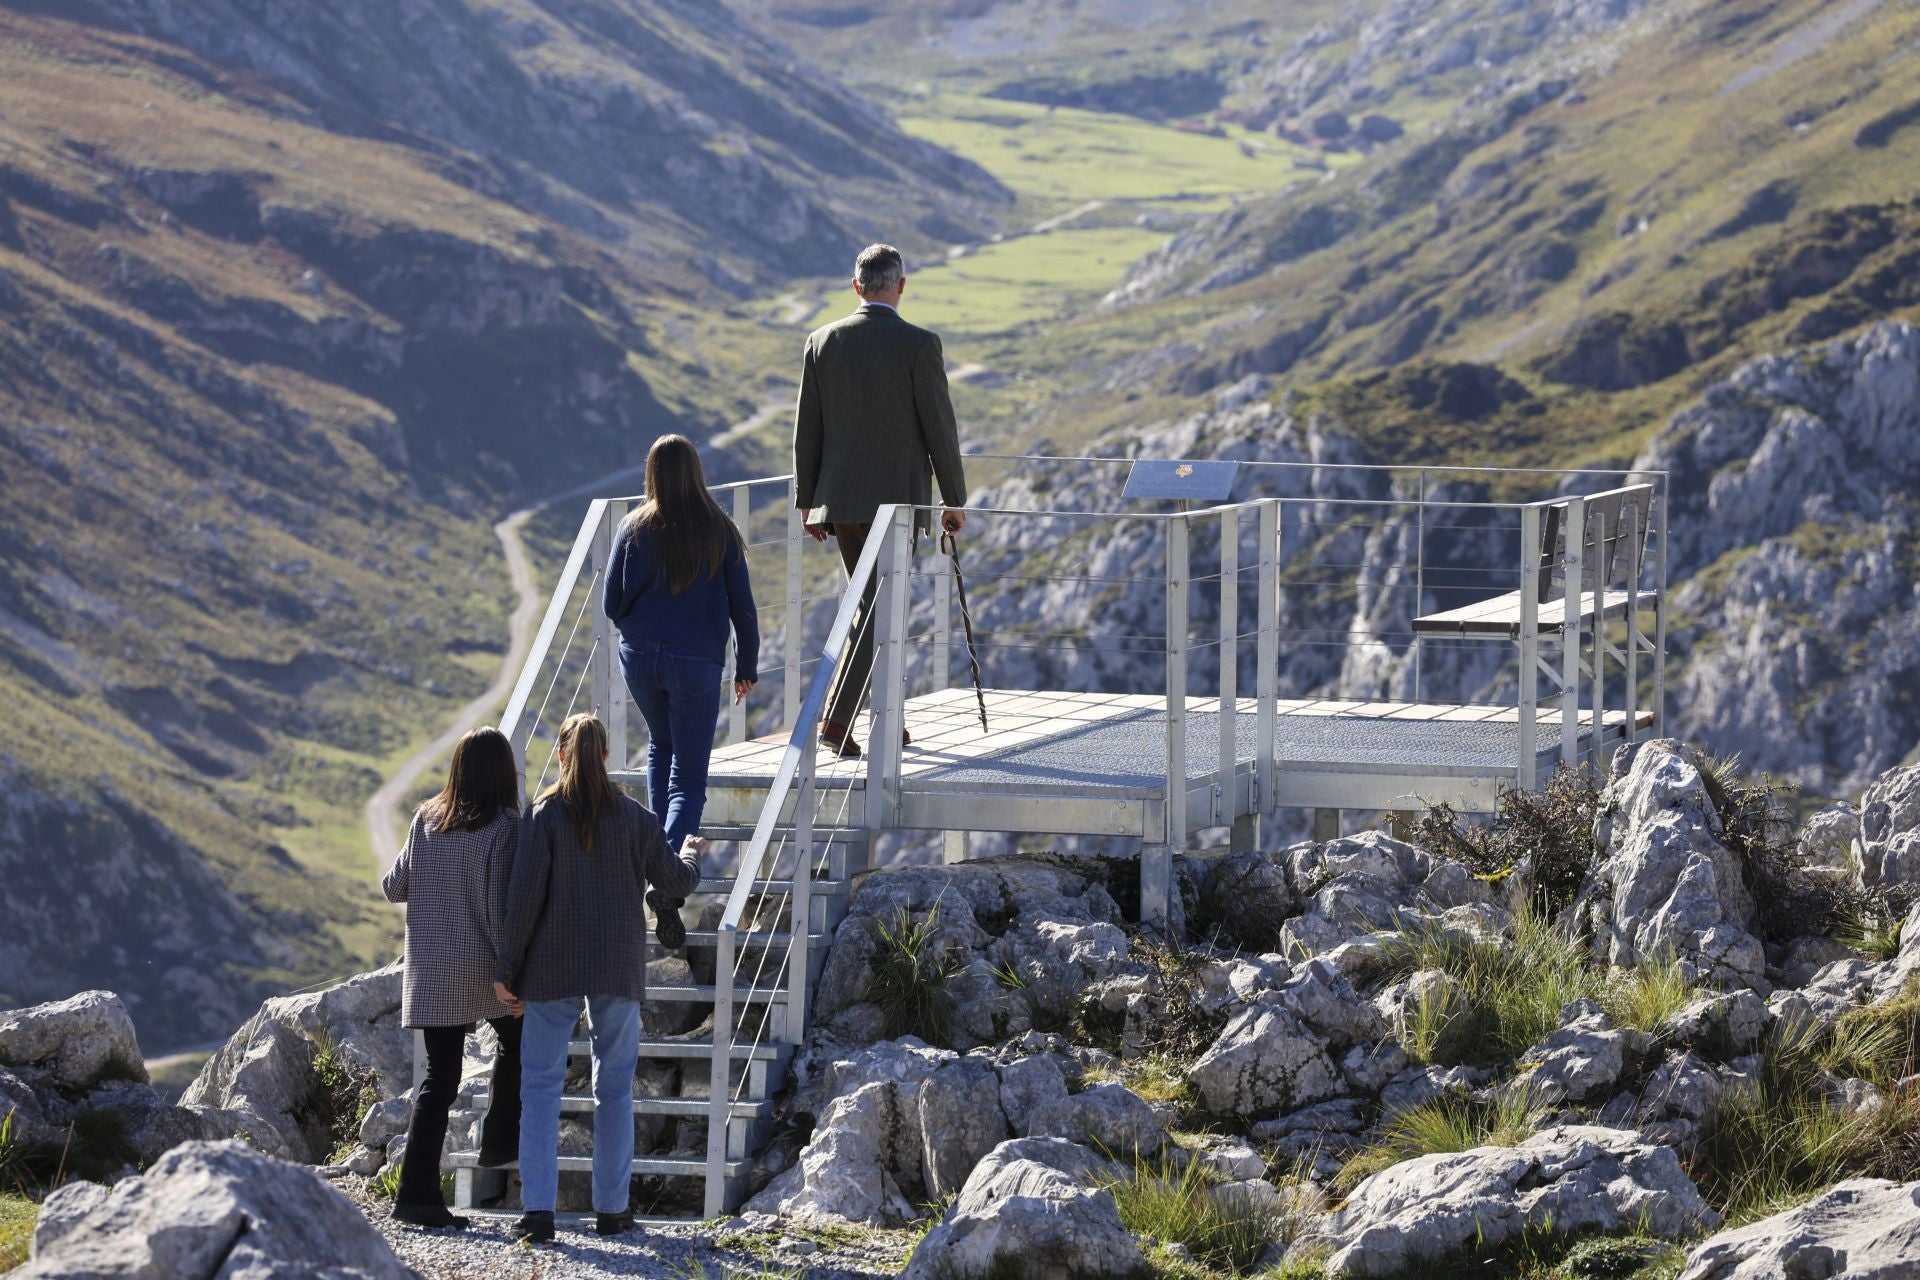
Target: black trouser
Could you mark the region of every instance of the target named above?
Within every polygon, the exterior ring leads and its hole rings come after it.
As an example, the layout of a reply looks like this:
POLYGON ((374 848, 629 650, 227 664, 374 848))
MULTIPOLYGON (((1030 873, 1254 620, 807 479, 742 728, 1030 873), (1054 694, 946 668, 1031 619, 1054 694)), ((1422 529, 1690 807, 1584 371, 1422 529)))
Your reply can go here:
MULTIPOLYGON (((427 1070, 414 1099, 396 1201, 407 1205, 444 1205, 439 1180, 440 1160, 445 1141, 450 1109, 459 1091, 465 1038, 473 1026, 422 1028, 427 1070)), ((514 1017, 489 1019, 499 1042, 492 1070, 488 1109, 483 1122, 480 1155, 483 1163, 496 1164, 512 1160, 517 1154, 520 1113, 521 1021, 514 1017)))

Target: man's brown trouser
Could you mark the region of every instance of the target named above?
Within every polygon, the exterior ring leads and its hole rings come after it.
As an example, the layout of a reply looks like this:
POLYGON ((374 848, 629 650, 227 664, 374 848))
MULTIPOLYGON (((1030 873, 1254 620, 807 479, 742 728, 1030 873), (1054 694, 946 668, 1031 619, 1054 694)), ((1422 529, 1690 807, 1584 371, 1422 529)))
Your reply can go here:
MULTIPOLYGON (((843 651, 829 693, 826 715, 827 721, 843 730, 850 730, 862 703, 873 664, 872 612, 875 599, 876 579, 869 579, 853 621, 850 643, 843 651)), ((872 527, 872 522, 835 522, 830 525, 847 573, 850 577, 857 565, 872 527)))

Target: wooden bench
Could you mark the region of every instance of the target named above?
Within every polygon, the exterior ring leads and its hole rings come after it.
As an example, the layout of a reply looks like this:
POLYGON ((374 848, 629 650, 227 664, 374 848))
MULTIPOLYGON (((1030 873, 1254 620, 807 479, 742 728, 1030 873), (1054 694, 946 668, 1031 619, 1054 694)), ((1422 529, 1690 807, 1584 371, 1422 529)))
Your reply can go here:
MULTIPOLYGON (((1601 618, 1625 614, 1631 607, 1655 608, 1653 594, 1638 589, 1645 550, 1652 486, 1638 485, 1609 491, 1584 498, 1580 590, 1566 583, 1555 596, 1555 573, 1563 561, 1571 499, 1546 506, 1539 561, 1526 575, 1532 579, 1538 631, 1556 635, 1566 629, 1569 600, 1576 601, 1577 625, 1587 631, 1601 618)), ((1412 627, 1417 635, 1517 639, 1521 632, 1523 595, 1520 589, 1455 608, 1415 618, 1412 627)))

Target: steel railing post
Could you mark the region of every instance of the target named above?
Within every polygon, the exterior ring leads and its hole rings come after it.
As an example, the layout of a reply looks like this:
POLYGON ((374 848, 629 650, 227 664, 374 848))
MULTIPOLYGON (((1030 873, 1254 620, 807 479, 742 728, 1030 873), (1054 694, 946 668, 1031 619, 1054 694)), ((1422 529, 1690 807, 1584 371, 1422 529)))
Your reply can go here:
POLYGON ((1536 742, 1539 668, 1539 593, 1534 582, 1541 555, 1541 507, 1529 503, 1521 508, 1520 571, 1520 612, 1517 640, 1519 649, 1518 750, 1516 785, 1526 790, 1533 790, 1538 784, 1538 755, 1536 742))
MULTIPOLYGON (((630 768, 633 759, 629 739, 629 697, 627 693, 624 672, 619 664, 619 632, 610 622, 607 629, 608 698, 603 714, 608 732, 610 756, 618 769, 630 768)), ((626 500, 614 499, 609 501, 607 519, 614 541, 628 511, 626 500)), ((590 606, 598 610, 598 602, 590 606)))
MULTIPOLYGON (((736 745, 747 739, 746 704, 733 697, 733 686, 738 674, 738 636, 730 639, 720 695, 722 700, 721 705, 727 709, 728 741, 736 745)), ((741 536, 744 556, 746 543, 751 542, 751 488, 746 483, 732 489, 732 516, 741 536)))
POLYGON ((1642 641, 1640 626, 1640 580, 1643 567, 1642 547, 1645 530, 1635 508, 1630 505, 1623 512, 1623 544, 1628 558, 1625 607, 1626 629, 1624 710, 1626 718, 1623 734, 1624 741, 1629 744, 1636 742, 1639 702, 1638 678, 1639 668, 1638 662, 1642 641))
POLYGON ((1593 583, 1595 613, 1591 641, 1593 667, 1590 672, 1592 728, 1590 742, 1593 759, 1598 762, 1604 734, 1605 677, 1608 642, 1608 626, 1605 596, 1609 585, 1605 568, 1607 563, 1608 533, 1605 509, 1595 508, 1591 517, 1594 528, 1593 555, 1585 576, 1593 583))
POLYGON ((785 627, 783 695, 784 728, 790 733, 798 720, 802 698, 801 656, 804 651, 803 562, 802 558, 805 541, 804 514, 797 506, 797 482, 789 479, 785 576, 785 627))
MULTIPOLYGON (((1424 577, 1425 528, 1424 523, 1429 471, 1423 467, 1419 473, 1416 539, 1416 594, 1412 612, 1416 618, 1425 612, 1424 577)), ((1413 701, 1418 704, 1421 700, 1423 648, 1423 636, 1417 631, 1413 638, 1414 679, 1413 684, 1413 701)))
POLYGON ((1658 545, 1657 573, 1654 593, 1655 627, 1654 657, 1653 736, 1657 738, 1664 735, 1666 726, 1666 645, 1668 602, 1668 505, 1670 478, 1663 475, 1650 504, 1656 513, 1658 545))
POLYGON ((1188 832, 1186 759, 1189 599, 1190 580, 1189 525, 1185 517, 1175 517, 1168 522, 1166 577, 1166 648, 1167 780, 1167 844, 1174 849, 1184 847, 1188 832))
POLYGON ((1587 509, 1583 496, 1567 499, 1564 542, 1561 645, 1561 760, 1569 766, 1576 764, 1578 755, 1580 684, 1580 655, 1585 594, 1585 545, 1587 537, 1587 509))
POLYGON ((930 692, 939 693, 951 688, 952 619, 954 584, 951 561, 945 554, 934 554, 931 568, 933 621, 932 632, 932 665, 930 692))
POLYGON ((870 732, 867 747, 867 829, 874 833, 894 826, 898 810, 898 784, 901 756, 901 734, 904 728, 905 626, 915 512, 911 506, 884 506, 870 536, 883 538, 877 569, 878 578, 873 619, 874 649, 870 699, 870 732))
POLYGON ((1213 825, 1232 825, 1238 814, 1237 796, 1238 604, 1239 547, 1238 509, 1230 506, 1221 510, 1219 695, 1216 803, 1213 825))
MULTIPOLYGON (((588 600, 585 606, 593 616, 592 645, 589 658, 591 711, 605 722, 609 719, 612 691, 617 682, 618 647, 614 640, 617 633, 598 601, 588 600)), ((614 522, 611 504, 603 504, 601 521, 596 531, 592 561, 593 572, 603 575, 609 570, 614 534, 614 522)), ((599 591, 602 583, 589 574, 589 591, 599 591)))
POLYGON ((731 1062, 737 925, 722 922, 717 934, 714 1012, 704 1201, 703 1216, 710 1220, 721 1216, 726 1210, 726 1170, 731 1089, 731 1062))
POLYGON ((812 896, 811 883, 813 871, 817 793, 817 766, 815 744, 810 742, 802 755, 798 769, 793 838, 795 850, 789 925, 792 942, 789 949, 788 990, 785 1018, 786 1040, 797 1046, 805 1041, 810 964, 812 896))
POLYGON ((1258 621, 1256 688, 1256 813, 1274 809, 1277 720, 1278 652, 1278 571, 1281 505, 1280 500, 1261 502, 1258 513, 1258 621))

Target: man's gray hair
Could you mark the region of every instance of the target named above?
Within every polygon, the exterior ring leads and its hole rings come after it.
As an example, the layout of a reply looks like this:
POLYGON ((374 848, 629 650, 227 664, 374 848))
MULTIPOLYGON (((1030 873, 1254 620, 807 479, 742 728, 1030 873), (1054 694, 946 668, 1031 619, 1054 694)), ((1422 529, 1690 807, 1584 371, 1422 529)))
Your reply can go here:
POLYGON ((888 292, 900 286, 905 277, 904 259, 895 247, 881 242, 867 247, 856 258, 855 277, 864 293, 888 292))

